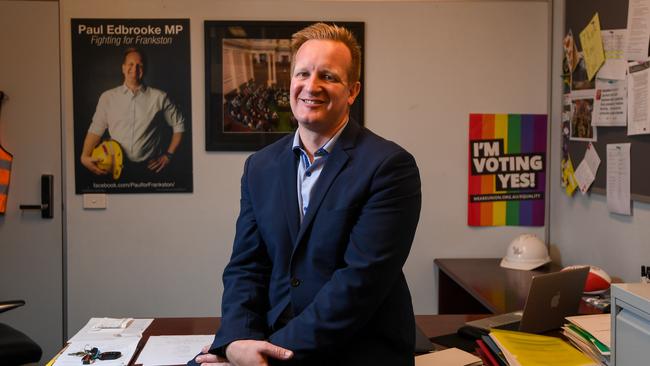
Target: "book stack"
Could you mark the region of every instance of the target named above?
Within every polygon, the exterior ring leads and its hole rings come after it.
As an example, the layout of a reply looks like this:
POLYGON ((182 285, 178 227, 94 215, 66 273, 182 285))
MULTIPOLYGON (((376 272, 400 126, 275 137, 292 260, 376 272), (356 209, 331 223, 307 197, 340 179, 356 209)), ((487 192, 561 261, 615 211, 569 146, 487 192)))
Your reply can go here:
POLYGON ((610 314, 597 314, 595 315, 587 315, 568 317, 565 319, 569 322, 563 326, 563 334, 572 344, 594 360, 600 365, 610 366, 610 337, 611 321, 610 314))
POLYGON ((477 352, 483 360, 484 365, 491 366, 540 366, 544 365, 565 366, 597 366, 601 365, 560 338, 506 330, 493 329, 490 333, 477 341, 478 347, 477 352))

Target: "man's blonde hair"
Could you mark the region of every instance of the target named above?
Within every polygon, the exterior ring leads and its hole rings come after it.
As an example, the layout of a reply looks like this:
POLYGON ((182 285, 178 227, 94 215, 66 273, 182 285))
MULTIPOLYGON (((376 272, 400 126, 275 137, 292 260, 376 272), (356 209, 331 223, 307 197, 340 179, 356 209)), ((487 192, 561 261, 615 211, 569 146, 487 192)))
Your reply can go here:
POLYGON ((292 75, 295 64, 295 57, 297 52, 304 43, 310 40, 328 40, 342 42, 350 51, 352 60, 350 70, 348 70, 348 80, 351 85, 359 80, 361 75, 361 48, 352 32, 345 28, 336 25, 319 22, 311 25, 293 34, 291 42, 292 60, 292 75))

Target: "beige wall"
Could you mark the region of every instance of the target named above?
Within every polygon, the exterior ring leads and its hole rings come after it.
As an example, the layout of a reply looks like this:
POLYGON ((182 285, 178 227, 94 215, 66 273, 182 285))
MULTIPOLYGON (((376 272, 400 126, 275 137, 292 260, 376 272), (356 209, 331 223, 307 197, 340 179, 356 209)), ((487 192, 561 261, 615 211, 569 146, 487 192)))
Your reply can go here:
POLYGON ((437 257, 500 257, 510 241, 518 233, 531 232, 543 237, 545 228, 469 228, 466 223, 468 113, 547 113, 549 42, 549 7, 546 2, 307 1, 153 0, 133 1, 61 0, 61 27, 67 193, 67 230, 68 328, 73 333, 92 316, 207 316, 220 314, 221 274, 230 254, 239 197, 239 181, 242 165, 248 153, 204 151, 204 71, 203 20, 341 20, 366 22, 365 74, 366 126, 414 153, 420 167, 423 185, 423 210, 412 252, 405 268, 417 314, 436 312, 436 292, 432 261, 437 257), (187 18, 191 20, 194 194, 109 195, 107 210, 91 211, 82 209, 82 197, 74 194, 70 30, 70 18, 187 18))

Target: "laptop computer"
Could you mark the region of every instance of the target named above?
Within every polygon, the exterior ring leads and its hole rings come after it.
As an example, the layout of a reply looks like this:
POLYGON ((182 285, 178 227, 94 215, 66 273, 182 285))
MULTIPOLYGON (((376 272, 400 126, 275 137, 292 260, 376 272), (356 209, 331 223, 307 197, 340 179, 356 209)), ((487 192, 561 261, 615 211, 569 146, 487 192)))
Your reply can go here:
POLYGON ((520 311, 498 315, 473 321, 467 322, 466 325, 477 327, 488 331, 492 328, 515 330, 532 333, 541 333, 562 327, 565 317, 577 314, 582 293, 589 270, 589 266, 575 269, 534 276, 531 282, 524 309, 520 311))

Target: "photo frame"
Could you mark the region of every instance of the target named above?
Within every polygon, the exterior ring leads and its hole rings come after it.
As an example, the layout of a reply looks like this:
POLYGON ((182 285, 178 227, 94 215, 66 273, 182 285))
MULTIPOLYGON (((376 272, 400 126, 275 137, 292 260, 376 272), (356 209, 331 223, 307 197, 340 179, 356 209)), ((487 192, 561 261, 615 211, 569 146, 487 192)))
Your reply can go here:
MULTIPOLYGON (((291 58, 290 41, 292 34, 318 21, 204 21, 205 47, 205 91, 206 111, 205 115, 206 141, 206 151, 255 151, 295 131, 297 124, 291 112, 289 101, 289 89, 291 77, 291 58)), ((364 22, 336 22, 324 21, 327 23, 342 26, 352 31, 359 43, 363 54, 364 46, 364 22)), ((350 117, 360 124, 364 125, 364 89, 362 89, 350 111, 350 117)), ((363 82, 363 56, 360 82, 363 82)))

